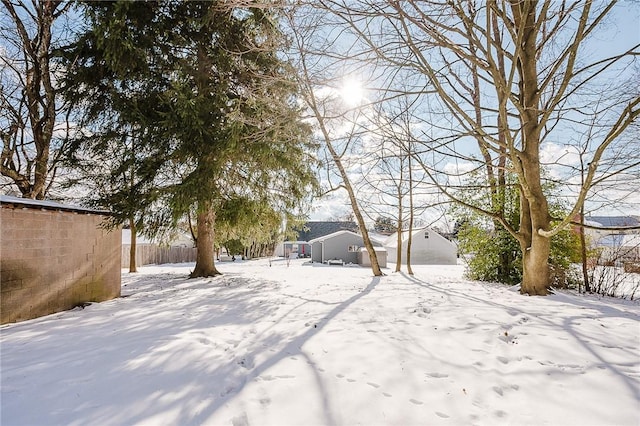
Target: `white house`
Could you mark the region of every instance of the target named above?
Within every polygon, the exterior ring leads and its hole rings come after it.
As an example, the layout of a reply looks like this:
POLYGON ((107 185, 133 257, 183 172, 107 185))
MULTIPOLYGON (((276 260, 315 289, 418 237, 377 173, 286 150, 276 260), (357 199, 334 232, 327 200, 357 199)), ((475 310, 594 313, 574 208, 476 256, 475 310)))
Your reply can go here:
POLYGON ((626 262, 635 262, 640 261, 640 234, 612 234, 601 237, 597 242, 597 246, 601 252, 601 260, 605 262, 614 262, 618 264, 626 262))
POLYGON ((585 228, 585 233, 587 240, 591 247, 597 249, 599 254, 598 261, 604 264, 614 263, 619 264, 626 262, 635 262, 640 260, 640 223, 640 217, 636 216, 590 216, 585 218, 585 224, 589 225, 596 228, 585 228))
MULTIPOLYGON (((412 234, 411 255, 411 265, 417 265, 440 264, 457 264, 457 246, 452 242, 448 240, 438 233, 429 228, 414 229, 412 234)), ((387 238, 384 245, 387 250, 388 262, 397 263, 397 232, 387 238)), ((401 260, 404 265, 406 262, 406 257, 409 232, 405 230, 402 233, 402 251, 401 260)))
POLYGON ((633 216, 589 216, 584 219, 585 224, 593 228, 585 228, 585 234, 589 242, 596 247, 603 247, 610 246, 613 240, 610 235, 640 234, 640 230, 636 229, 625 230, 620 228, 631 227, 640 227, 640 219, 633 216))

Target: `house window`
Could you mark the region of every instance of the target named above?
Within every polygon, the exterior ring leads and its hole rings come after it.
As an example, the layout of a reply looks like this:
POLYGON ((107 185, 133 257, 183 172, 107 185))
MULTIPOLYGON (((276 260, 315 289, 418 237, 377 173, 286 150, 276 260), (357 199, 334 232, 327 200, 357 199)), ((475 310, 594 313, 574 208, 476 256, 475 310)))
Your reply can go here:
POLYGON ((429 233, 427 230, 424 235, 424 238, 427 239, 429 238, 429 233))
POLYGON ((349 245, 348 248, 348 252, 357 252, 359 250, 359 246, 357 245, 349 245))

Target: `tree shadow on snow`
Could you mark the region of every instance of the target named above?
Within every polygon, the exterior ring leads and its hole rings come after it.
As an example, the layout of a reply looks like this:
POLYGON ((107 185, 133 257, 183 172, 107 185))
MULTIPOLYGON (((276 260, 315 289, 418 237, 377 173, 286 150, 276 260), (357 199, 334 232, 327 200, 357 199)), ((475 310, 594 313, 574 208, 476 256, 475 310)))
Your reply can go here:
MULTIPOLYGON (((366 288, 346 299, 338 302, 313 327, 307 327, 298 335, 273 331, 278 322, 286 321, 289 313, 314 300, 302 300, 288 312, 278 312, 277 297, 265 293, 279 290, 279 282, 242 278, 228 274, 212 279, 190 280, 184 277, 159 274, 153 277, 151 283, 132 285, 131 296, 118 301, 123 307, 102 316, 100 303, 77 313, 72 336, 62 337, 74 342, 64 357, 39 366, 40 374, 52 374, 59 384, 43 404, 54 405, 55 401, 63 400, 70 386, 80 395, 86 396, 86 403, 81 396, 75 418, 51 417, 52 422, 72 423, 78 419, 89 424, 106 420, 115 424, 152 423, 166 418, 177 424, 203 424, 232 398, 240 393, 251 382, 285 359, 298 356, 304 359, 310 367, 318 391, 324 417, 321 424, 336 424, 325 387, 315 364, 301 348, 351 305, 367 295, 380 283, 380 277, 374 277, 366 288), (68 373, 68 366, 83 362, 95 363, 101 367, 80 378, 68 373), (252 325, 269 317, 275 318, 274 325, 246 336, 232 334, 239 329, 251 331, 252 325), (213 341, 208 330, 220 330, 229 329, 229 339, 213 341), (250 339, 250 345, 242 345, 244 339, 250 339), (87 357, 86 347, 93 348, 87 357), (218 290, 211 294, 212 285, 218 290), (135 407, 123 411, 121 407, 135 407), (107 329, 113 330, 105 335, 107 329)), ((51 321, 49 331, 53 340, 69 332, 63 323, 51 321)), ((44 340, 34 343, 33 350, 46 350, 47 346, 56 342, 44 340)), ((239 413, 234 422, 246 423, 246 413, 239 413)))
MULTIPOLYGON (((544 297, 552 305, 557 305, 553 311, 547 310, 535 315, 536 319, 552 329, 560 327, 570 335, 576 343, 597 360, 596 368, 607 368, 618 376, 635 397, 640 401, 640 392, 637 381, 615 364, 606 360, 599 350, 604 350, 613 348, 606 341, 597 339, 580 328, 581 323, 588 321, 606 321, 624 319, 640 322, 640 315, 620 309, 611 305, 629 306, 628 301, 613 299, 605 300, 590 300, 583 297, 562 292, 544 297), (579 315, 572 315, 565 317, 559 325, 555 317, 547 315, 555 313, 562 317, 567 310, 567 304, 572 308, 585 312, 579 315)), ((516 307, 511 305, 477 297, 467 292, 450 288, 446 288, 439 284, 434 284, 403 272, 399 272, 405 279, 414 284, 439 293, 443 296, 449 298, 454 296, 502 310, 514 318, 518 317, 527 318, 536 308, 529 310, 516 307)), ((637 356, 640 340, 640 335, 635 342, 630 342, 631 346, 616 349, 628 352, 630 360, 637 356)), ((508 288, 502 285, 492 286, 488 283, 475 282, 469 281, 469 285, 481 285, 484 289, 511 292, 508 288)), ((621 364, 631 370, 636 366, 621 364)), ((528 296, 518 295, 526 302, 528 296)), ((601 327, 607 327, 601 323, 601 327)))

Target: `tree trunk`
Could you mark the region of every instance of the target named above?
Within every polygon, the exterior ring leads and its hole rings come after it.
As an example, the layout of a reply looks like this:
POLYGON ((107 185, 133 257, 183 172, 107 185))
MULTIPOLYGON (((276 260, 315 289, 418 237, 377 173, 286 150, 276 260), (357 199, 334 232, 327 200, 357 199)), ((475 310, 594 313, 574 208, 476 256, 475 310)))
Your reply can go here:
POLYGON ((400 171, 400 183, 398 186, 397 196, 398 198, 398 205, 397 228, 397 238, 396 259, 396 263, 395 272, 401 272, 402 252, 402 244, 403 222, 403 215, 402 190, 401 186, 402 180, 402 168, 400 171))
POLYGON ((361 212, 352 186, 348 175, 337 152, 333 146, 327 129, 321 124, 321 129, 325 137, 326 145, 343 180, 343 185, 347 191, 354 215, 362 235, 364 244, 369 256, 371 266, 374 276, 383 276, 373 244, 370 239, 363 216, 361 212))
POLYGON ((540 230, 547 231, 550 227, 550 219, 547 200, 543 192, 540 182, 540 166, 536 155, 535 159, 528 158, 522 161, 522 178, 525 183, 520 185, 520 244, 523 255, 523 274, 521 292, 531 295, 546 295, 549 284, 549 268, 548 261, 550 253, 550 238, 539 234, 540 230))
POLYGON ((550 250, 550 239, 538 235, 534 235, 531 246, 523 249, 523 276, 521 288, 521 293, 531 295, 548 295, 549 271, 548 261, 550 250))
POLYGON ((414 225, 410 224, 408 232, 407 249, 406 259, 407 263, 407 271, 409 275, 413 275, 413 271, 411 265, 411 252, 412 240, 413 226, 414 225))
POLYGON ((521 43, 516 61, 519 78, 519 102, 522 108, 520 119, 522 139, 522 150, 513 157, 520 182, 520 245, 523 252, 523 275, 521 292, 531 295, 546 295, 549 282, 549 273, 548 260, 550 252, 550 238, 540 235, 539 231, 548 231, 550 227, 550 218, 547 199, 542 189, 541 180, 540 157, 541 127, 539 121, 540 115, 540 92, 538 84, 536 35, 538 30, 536 26, 536 7, 533 1, 522 1, 512 0, 511 7, 518 34, 517 38, 521 43))
POLYGON ((588 269, 587 265, 588 259, 587 253, 585 233, 584 224, 584 206, 582 206, 580 213, 580 237, 581 251, 582 269, 584 284, 584 289, 587 294, 591 292, 588 269))
POLYGON ((406 260, 407 270, 409 275, 414 275, 411 264, 411 251, 413 235, 414 213, 413 186, 413 178, 411 156, 410 154, 408 157, 409 185, 409 224, 407 246, 407 253, 406 260))
POLYGON ((216 214, 212 202, 208 201, 202 201, 198 203, 197 224, 197 243, 196 264, 194 270, 190 275, 190 278, 215 276, 221 274, 216 268, 214 262, 214 256, 215 218, 216 214))
POLYGON ((550 253, 550 238, 539 234, 540 230, 547 231, 550 227, 550 219, 547 200, 540 183, 540 167, 536 152, 536 158, 522 161, 522 176, 525 182, 520 187, 520 244, 523 254, 523 275, 521 293, 532 295, 546 295, 549 284, 549 268, 548 261, 550 253))
POLYGON ((398 224, 397 233, 397 237, 396 260, 396 267, 395 272, 400 272, 401 270, 402 252, 402 247, 403 233, 402 224, 400 223, 398 224))
POLYGON ((129 273, 133 273, 137 272, 136 261, 136 245, 137 239, 135 221, 133 217, 129 217, 130 231, 130 240, 129 263, 129 273))
MULTIPOLYGON (((356 216, 362 235, 364 243, 370 259, 372 270, 374 276, 380 276, 384 275, 379 265, 376 252, 365 225, 364 220, 360 211, 357 207, 357 205, 354 205, 354 212, 356 216)), ((355 195, 353 199, 355 203, 355 195)))

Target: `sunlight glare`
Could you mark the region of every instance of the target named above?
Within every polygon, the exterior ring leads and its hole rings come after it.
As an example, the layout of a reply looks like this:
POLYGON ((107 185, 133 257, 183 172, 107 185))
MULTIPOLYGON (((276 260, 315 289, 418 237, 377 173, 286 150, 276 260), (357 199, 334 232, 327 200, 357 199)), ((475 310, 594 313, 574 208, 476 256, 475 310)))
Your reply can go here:
POLYGON ((357 106, 361 103, 364 98, 364 89, 361 83, 354 79, 350 78, 344 80, 341 91, 341 96, 343 100, 348 106, 353 107, 357 106))

